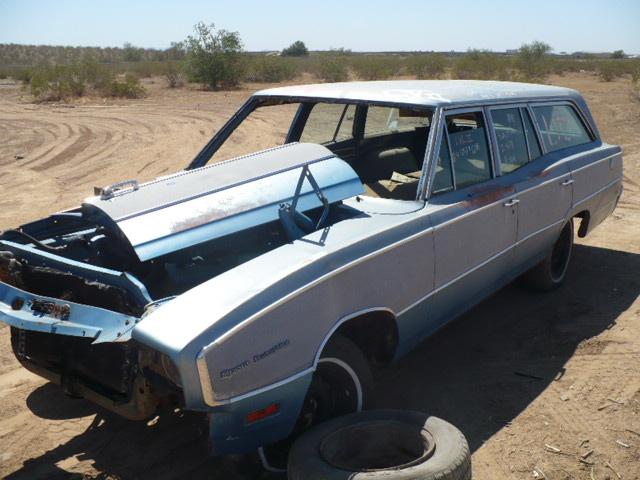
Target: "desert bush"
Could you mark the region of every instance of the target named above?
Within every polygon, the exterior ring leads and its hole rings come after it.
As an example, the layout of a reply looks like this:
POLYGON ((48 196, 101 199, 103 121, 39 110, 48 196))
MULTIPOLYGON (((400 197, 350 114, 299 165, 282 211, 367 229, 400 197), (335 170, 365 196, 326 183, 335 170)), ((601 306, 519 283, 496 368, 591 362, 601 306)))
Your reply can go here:
POLYGON ((187 73, 191 81, 202 83, 204 87, 214 90, 233 87, 239 84, 243 71, 242 44, 239 34, 222 29, 216 30, 214 23, 208 26, 201 22, 194 27, 195 35, 187 37, 186 44, 187 51, 186 60, 187 73))
POLYGON ((429 54, 422 54, 409 57, 406 62, 407 71, 418 79, 438 79, 444 76, 448 61, 444 55, 436 53, 431 53, 429 54))
POLYGON ((521 78, 528 81, 533 80, 543 80, 552 70, 553 61, 548 54, 552 49, 548 44, 539 41, 535 41, 529 44, 523 44, 519 49, 515 59, 515 66, 519 71, 521 78))
POLYGON ((288 47, 282 50, 282 56, 293 56, 295 57, 306 56, 309 54, 308 50, 306 46, 302 41, 298 40, 293 43, 288 47))
POLYGON ((613 59, 622 59, 626 58, 626 56, 623 50, 616 50, 612 52, 611 57, 613 59))
POLYGON ((350 66, 354 71, 358 78, 365 80, 379 80, 389 78, 398 74, 401 68, 399 59, 395 57, 372 55, 365 55, 361 56, 355 56, 350 59, 350 66))
POLYGON ((275 83, 293 79, 298 75, 298 67, 292 59, 288 58, 261 55, 259 56, 253 56, 247 59, 246 72, 244 78, 249 81, 258 82, 275 83))
POLYGON ((84 68, 80 65, 56 65, 54 66, 44 66, 34 70, 30 80, 30 89, 33 96, 39 101, 58 101, 76 97, 81 97, 85 92, 87 85, 87 77, 84 68))
POLYGON ((464 79, 474 79, 489 80, 493 79, 502 80, 506 80, 510 78, 510 59, 504 57, 500 57, 494 53, 489 51, 472 49, 457 59, 454 63, 452 72, 453 78, 464 79))
POLYGON ((184 86, 184 76, 182 64, 178 61, 168 61, 163 64, 162 69, 163 75, 167 83, 169 88, 176 88, 184 86))
POLYGON ((117 79, 115 75, 106 66, 100 65, 90 58, 80 63, 69 65, 42 66, 31 70, 29 85, 32 95, 39 101, 59 101, 84 96, 88 90, 92 90, 103 96, 113 97, 138 98, 144 95, 145 91, 135 76, 127 74, 122 81, 117 79))
POLYGON ((325 53, 320 56, 317 65, 317 70, 314 72, 317 77, 327 82, 336 82, 348 80, 348 69, 346 60, 343 55, 340 55, 332 53, 325 53))
POLYGON ((619 77, 624 73, 624 66, 621 62, 615 61, 601 61, 598 67, 598 74, 601 80, 606 82, 610 82, 619 77))
POLYGON ((33 70, 30 68, 18 68, 13 71, 11 75, 16 81, 21 81, 25 87, 30 84, 33 73, 33 70))
POLYGON ((114 78, 106 85, 101 88, 102 95, 106 97, 125 98, 134 99, 143 97, 146 95, 146 91, 137 77, 131 74, 125 74, 124 79, 114 78))

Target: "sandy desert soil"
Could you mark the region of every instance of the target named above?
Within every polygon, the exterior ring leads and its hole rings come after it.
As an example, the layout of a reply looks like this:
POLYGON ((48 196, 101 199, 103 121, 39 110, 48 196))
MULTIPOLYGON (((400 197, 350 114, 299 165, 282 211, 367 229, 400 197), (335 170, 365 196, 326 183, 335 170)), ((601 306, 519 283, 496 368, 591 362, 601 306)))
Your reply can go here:
MULTIPOLYGON (((482 480, 517 479, 640 479, 640 183, 640 100, 632 98, 629 79, 604 84, 587 73, 549 79, 550 83, 577 88, 586 95, 606 141, 625 146, 625 194, 616 212, 588 238, 577 242, 566 286, 548 295, 533 294, 511 284, 429 340, 402 361, 376 374, 379 407, 421 409, 454 422, 467 435, 473 454, 474 479, 482 480), (580 457, 593 449, 583 464, 580 457)), ((88 100, 64 106, 31 104, 16 85, 0 84, 0 230, 76 204, 91 193, 93 187, 128 178, 147 179, 184 167, 222 122, 260 85, 225 93, 165 89, 160 83, 148 85, 150 97, 133 101, 88 100)), ((0 475, 11 479, 56 478, 172 479, 177 478, 251 479, 231 472, 224 461, 206 458, 200 439, 199 419, 188 414, 161 417, 151 424, 127 422, 87 402, 67 398, 56 387, 21 369, 11 353, 8 328, 0 325, 0 475)), ((262 118, 262 140, 283 123, 277 118, 262 118)), ((238 140, 252 142, 253 135, 238 140)))

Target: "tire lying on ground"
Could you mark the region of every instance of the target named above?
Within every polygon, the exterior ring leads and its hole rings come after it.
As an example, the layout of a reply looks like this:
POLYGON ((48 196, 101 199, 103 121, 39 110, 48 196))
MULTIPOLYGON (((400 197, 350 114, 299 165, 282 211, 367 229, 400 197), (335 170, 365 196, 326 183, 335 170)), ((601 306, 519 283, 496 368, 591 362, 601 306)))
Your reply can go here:
POLYGON ((294 444, 289 455, 287 474, 290 480, 471 480, 471 462, 468 444, 460 430, 441 419, 420 412, 391 410, 371 410, 339 417, 318 425, 301 436, 294 444))

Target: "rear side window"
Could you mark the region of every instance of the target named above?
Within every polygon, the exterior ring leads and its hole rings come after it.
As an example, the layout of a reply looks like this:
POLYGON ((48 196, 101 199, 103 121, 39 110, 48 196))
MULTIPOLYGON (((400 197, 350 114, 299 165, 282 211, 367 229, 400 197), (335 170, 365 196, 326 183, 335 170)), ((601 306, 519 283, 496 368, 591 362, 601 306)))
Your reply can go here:
POLYGON ((501 170, 504 175, 514 171, 528 163, 529 156, 522 119, 518 108, 510 108, 506 109, 492 110, 491 115, 494 127, 499 154, 501 170))
POLYGON ((365 138, 381 135, 404 132, 414 131, 419 128, 427 128, 430 124, 430 120, 431 112, 416 110, 405 108, 374 106, 369 106, 366 119, 364 133, 365 138))
POLYGON ((461 188, 488 180, 492 177, 491 166, 486 129, 481 111, 471 113, 453 114, 446 117, 447 130, 452 159, 456 190, 461 188))
POLYGON ((319 103, 314 105, 305 124, 300 140, 302 142, 318 143, 324 145, 351 139, 353 136, 353 124, 355 113, 355 106, 353 105, 319 103))
POLYGON ((573 108, 568 105, 554 105, 550 106, 539 106, 533 107, 534 114, 539 127, 543 142, 548 152, 552 152, 561 149, 591 142, 591 138, 582 122, 573 108))

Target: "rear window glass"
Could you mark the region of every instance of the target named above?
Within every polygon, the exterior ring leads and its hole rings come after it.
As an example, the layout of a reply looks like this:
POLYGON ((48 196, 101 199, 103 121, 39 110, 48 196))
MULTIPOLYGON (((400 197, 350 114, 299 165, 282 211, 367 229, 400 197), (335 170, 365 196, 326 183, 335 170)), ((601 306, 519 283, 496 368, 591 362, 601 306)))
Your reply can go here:
POLYGON ((413 131, 417 128, 429 127, 431 112, 422 111, 403 108, 374 106, 368 106, 364 132, 364 137, 369 137, 394 133, 413 131))
POLYGON ((573 108, 568 105, 554 105, 550 106, 541 106, 533 107, 534 114, 539 127, 543 142, 548 152, 552 152, 561 149, 591 142, 591 138, 582 122, 573 108))
POLYGON ((448 137, 451 150, 454 175, 457 189, 485 181, 491 178, 491 164, 488 147, 487 135, 482 114, 478 112, 455 114, 446 117, 448 137))
POLYGON ((506 109, 492 110, 491 115, 495 131, 500 160, 501 170, 503 174, 507 174, 523 166, 529 161, 529 157, 521 115, 518 108, 510 108, 506 109))
POLYGON ((351 139, 353 135, 353 125, 355 113, 355 105, 333 104, 320 103, 313 106, 305 125, 300 138, 301 142, 319 143, 324 145, 351 139))

